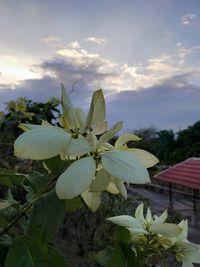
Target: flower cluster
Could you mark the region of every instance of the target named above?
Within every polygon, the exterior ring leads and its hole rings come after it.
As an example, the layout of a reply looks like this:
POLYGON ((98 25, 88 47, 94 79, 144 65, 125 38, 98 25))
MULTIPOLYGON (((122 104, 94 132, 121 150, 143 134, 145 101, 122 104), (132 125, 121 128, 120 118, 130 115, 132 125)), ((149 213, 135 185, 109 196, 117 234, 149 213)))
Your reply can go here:
POLYGON ((57 194, 60 199, 71 199, 81 194, 81 196, 90 209, 95 211, 100 204, 102 191, 106 190, 114 194, 120 194, 127 198, 127 192, 124 183, 129 183, 142 184, 150 181, 149 175, 146 168, 150 167, 158 163, 158 159, 148 152, 140 149, 129 149, 126 144, 130 141, 139 141, 140 138, 130 133, 126 133, 119 137, 114 146, 107 142, 118 133, 122 127, 122 122, 118 122, 108 130, 105 115, 105 102, 102 90, 94 91, 87 117, 81 108, 74 108, 66 91, 62 85, 62 92, 61 103, 63 112, 59 121, 60 127, 53 126, 46 121, 42 121, 41 125, 21 124, 20 126, 25 132, 16 139, 14 146, 15 155, 23 159, 42 160, 48 159, 60 155, 60 159, 70 161, 71 165, 58 177, 55 188, 57 194))
POLYGON ((161 256, 168 254, 174 255, 178 262, 182 262, 182 267, 191 267, 194 265, 191 263, 200 263, 200 245, 195 244, 187 240, 188 232, 188 224, 187 220, 182 220, 178 225, 171 223, 165 223, 168 215, 166 210, 160 216, 154 215, 153 217, 150 208, 148 208, 146 216, 144 216, 144 204, 142 203, 136 209, 134 217, 126 215, 111 217, 107 219, 113 223, 124 227, 129 230, 131 237, 131 241, 133 248, 139 256, 140 250, 144 250, 145 247, 147 251, 151 251, 151 258, 154 251, 155 254, 162 253, 161 256))

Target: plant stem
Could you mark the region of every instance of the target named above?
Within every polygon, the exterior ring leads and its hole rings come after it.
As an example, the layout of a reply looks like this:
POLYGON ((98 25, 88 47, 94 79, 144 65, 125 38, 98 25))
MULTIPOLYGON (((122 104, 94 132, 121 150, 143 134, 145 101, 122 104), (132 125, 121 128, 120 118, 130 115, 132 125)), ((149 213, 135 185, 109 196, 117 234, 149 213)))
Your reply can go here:
POLYGON ((21 217, 25 215, 32 206, 34 204, 30 203, 27 203, 27 205, 25 204, 26 205, 21 213, 17 215, 13 221, 6 227, 0 232, 0 236, 2 236, 10 230, 13 225, 15 225, 15 224, 21 217))

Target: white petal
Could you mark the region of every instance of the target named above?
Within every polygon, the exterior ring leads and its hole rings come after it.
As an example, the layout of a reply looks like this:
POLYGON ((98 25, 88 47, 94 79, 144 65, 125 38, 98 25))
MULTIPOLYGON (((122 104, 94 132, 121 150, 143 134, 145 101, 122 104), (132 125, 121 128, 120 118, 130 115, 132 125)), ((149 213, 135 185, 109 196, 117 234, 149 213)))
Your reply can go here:
POLYGON ((150 208, 148 206, 147 211, 146 220, 149 224, 152 220, 152 216, 150 208))
POLYGON ((178 243, 180 242, 176 243, 185 251, 186 258, 190 259, 192 261, 190 262, 196 263, 200 263, 200 246, 197 244, 191 243, 193 242, 189 242, 185 241, 187 242, 182 242, 178 243))
POLYGON ((122 196, 126 199, 127 199, 127 192, 126 188, 124 184, 125 183, 117 179, 115 179, 115 183, 117 188, 122 196))
POLYGON ((39 127, 43 127, 41 125, 27 124, 21 123, 23 124, 19 124, 18 127, 22 129, 24 131, 26 131, 34 129, 39 127))
POLYGON ((182 241, 187 240, 188 232, 188 222, 187 220, 183 220, 178 224, 182 230, 178 237, 177 236, 177 241, 182 241))
POLYGON ((101 122, 94 127, 92 133, 96 135, 99 135, 103 133, 107 130, 108 126, 108 125, 107 121, 102 121, 104 122, 101 122))
POLYGON ((126 150, 126 151, 130 152, 136 155, 143 165, 147 168, 149 168, 157 164, 159 161, 154 155, 145 150, 141 149, 134 148, 131 148, 126 150))
POLYGON ((139 141, 142 139, 137 136, 131 133, 125 133, 121 135, 117 140, 115 144, 115 148, 119 149, 122 148, 123 145, 130 141, 139 141))
POLYGON ((108 141, 113 137, 121 130, 122 126, 122 122, 121 121, 117 123, 105 133, 102 135, 101 136, 98 141, 98 148, 100 148, 104 143, 108 141))
POLYGON ((75 128, 77 127, 77 124, 75 111, 73 107, 70 99, 63 85, 62 86, 62 90, 61 103, 63 111, 63 116, 66 120, 67 121, 69 122, 70 127, 74 129, 75 128))
POLYGON ((56 185, 56 192, 59 198, 62 199, 71 199, 77 196, 83 192, 88 188, 91 183, 96 171, 96 167, 94 159, 91 157, 85 157, 71 164, 67 170, 58 178, 56 185))
POLYGON ((89 190, 87 190, 81 194, 82 197, 87 206, 91 209, 91 211, 95 212, 97 210, 101 203, 101 193, 99 192, 89 192, 89 190))
POLYGON ((144 214, 144 204, 142 203, 136 208, 135 215, 136 219, 140 221, 140 222, 144 222, 145 221, 144 214))
POLYGON ((88 114, 85 124, 82 130, 84 132, 86 132, 88 128, 92 126, 93 125, 97 125, 105 120, 105 102, 102 90, 99 90, 95 91, 92 97, 92 98, 88 114))
POLYGON ((182 267, 194 267, 189 257, 188 259, 187 257, 183 260, 182 265, 182 267))
POLYGON ((131 216, 125 215, 120 215, 122 216, 118 216, 107 218, 107 220, 108 220, 115 224, 119 225, 123 227, 134 228, 141 228, 141 225, 139 221, 138 223, 138 220, 131 216))
POLYGON ((176 237, 179 233, 180 235, 181 229, 178 225, 171 223, 163 223, 161 224, 153 224, 150 228, 150 230, 156 233, 161 234, 167 237, 176 237))
POLYGON ((166 220, 168 216, 167 210, 165 210, 160 216, 154 215, 154 222, 157 223, 164 223, 166 220))
POLYGON ((130 232, 132 235, 137 234, 149 234, 146 230, 141 227, 142 228, 127 228, 130 232))
POLYGON ((92 124, 98 125, 102 123, 101 122, 105 121, 105 101, 103 93, 101 89, 95 92, 94 107, 94 111, 92 120, 92 124))
POLYGON ((99 170, 96 175, 95 180, 94 179, 91 185, 91 191, 97 192, 101 192, 101 191, 105 190, 110 182, 110 176, 103 168, 99 170))
POLYGON ((116 186, 115 182, 111 180, 106 189, 106 191, 110 192, 112 194, 120 194, 120 193, 116 186))
POLYGON ((72 138, 70 142, 65 151, 67 155, 72 156, 80 156, 85 154, 89 152, 90 152, 91 148, 91 147, 87 140, 83 137, 79 138, 76 139, 72 138))
POLYGON ((14 144, 14 147, 15 155, 20 158, 38 160, 47 159, 55 156, 59 154, 62 150, 66 149, 66 148, 70 141, 71 137, 71 135, 65 132, 62 128, 56 127, 43 127, 43 126, 28 131, 19 136, 16 140, 14 144))
POLYGON ((74 109, 75 111, 76 117, 77 119, 77 123, 79 128, 82 128, 86 120, 86 117, 84 111, 80 108, 76 108, 74 109))
POLYGON ((105 169, 110 175, 115 177, 122 181, 139 184, 142 184, 150 181, 149 175, 146 169, 134 155, 128 152, 120 151, 109 151, 104 153, 102 156, 102 164, 105 169))

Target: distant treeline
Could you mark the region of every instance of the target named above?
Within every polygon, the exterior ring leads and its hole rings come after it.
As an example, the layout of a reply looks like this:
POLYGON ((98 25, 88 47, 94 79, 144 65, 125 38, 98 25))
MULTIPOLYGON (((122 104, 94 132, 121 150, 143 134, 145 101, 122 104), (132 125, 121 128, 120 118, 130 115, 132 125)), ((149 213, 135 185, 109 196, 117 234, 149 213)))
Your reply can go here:
MULTIPOLYGON (((34 102, 25 98, 19 98, 15 101, 11 101, 6 104, 6 112, 0 112, 0 167, 14 167, 16 163, 16 159, 12 156, 13 152, 13 143, 16 138, 23 131, 17 126, 21 123, 41 124, 41 120, 45 120, 53 124, 57 124, 60 113, 59 104, 60 104, 59 100, 55 98, 51 99, 44 103, 40 102, 34 102)), ((142 128, 131 131, 143 139, 139 142, 129 142, 128 146, 145 149, 152 153, 159 158, 162 167, 166 167, 182 161, 190 157, 200 157, 200 120, 186 129, 181 130, 176 133, 172 130, 159 130, 155 127, 142 128)), ((110 141, 114 144, 115 139, 110 141)))

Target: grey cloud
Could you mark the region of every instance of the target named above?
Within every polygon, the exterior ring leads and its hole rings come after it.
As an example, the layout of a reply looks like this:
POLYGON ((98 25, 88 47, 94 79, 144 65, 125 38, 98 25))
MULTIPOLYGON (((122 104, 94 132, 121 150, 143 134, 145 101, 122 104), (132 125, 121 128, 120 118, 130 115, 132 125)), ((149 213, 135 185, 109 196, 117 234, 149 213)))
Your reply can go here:
POLYGON ((179 77, 173 77, 160 84, 144 90, 132 91, 126 91, 116 94, 107 104, 108 115, 111 124, 120 119, 124 121, 124 129, 137 129, 141 127, 148 127, 153 125, 161 129, 168 129, 172 128, 176 131, 182 128, 184 128, 200 119, 200 104, 199 106, 200 98, 200 88, 190 85, 179 77), (181 87, 177 87, 180 82, 181 87))
MULTIPOLYGON (((190 84, 187 81, 189 73, 172 77, 154 86, 145 89, 141 88, 136 91, 131 90, 127 91, 113 93, 110 97, 109 92, 105 90, 107 107, 107 113, 110 126, 119 120, 124 120, 124 130, 131 129, 136 129, 140 127, 147 127, 154 125, 160 129, 168 129, 172 128, 176 130, 180 128, 184 128, 192 124, 199 119, 200 109, 200 88, 190 84)), ((80 74, 83 79, 77 83, 74 91, 71 95, 74 106, 81 106, 86 110, 88 107, 92 92, 95 88, 90 85, 94 81, 100 81, 107 77, 112 77, 113 73, 102 74, 98 72, 98 66, 93 63, 89 64, 87 69, 76 65, 62 59, 56 58, 56 59, 44 62, 41 66, 45 71, 49 71, 54 73, 55 77, 51 77, 47 75, 41 79, 35 80, 28 80, 18 86, 15 90, 11 90, 7 87, 0 86, 0 109, 3 110, 3 103, 11 99, 15 99, 20 96, 25 96, 31 99, 45 101, 51 97, 60 97, 60 82, 64 83, 68 91, 70 91, 74 83, 78 78, 77 74, 80 74)))
POLYGON ((63 59, 62 57, 57 57, 52 60, 46 61, 40 66, 45 70, 53 72, 57 77, 60 80, 65 81, 69 84, 69 81, 73 84, 76 80, 81 78, 85 83, 91 83, 98 80, 101 81, 101 80, 106 78, 107 77, 114 77, 116 74, 112 72, 107 73, 103 73, 99 71, 99 68, 103 66, 103 64, 100 60, 96 59, 91 61, 89 59, 86 63, 80 64, 78 64, 72 61, 63 59))

